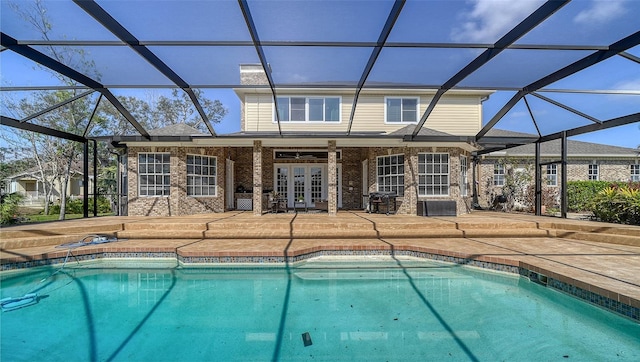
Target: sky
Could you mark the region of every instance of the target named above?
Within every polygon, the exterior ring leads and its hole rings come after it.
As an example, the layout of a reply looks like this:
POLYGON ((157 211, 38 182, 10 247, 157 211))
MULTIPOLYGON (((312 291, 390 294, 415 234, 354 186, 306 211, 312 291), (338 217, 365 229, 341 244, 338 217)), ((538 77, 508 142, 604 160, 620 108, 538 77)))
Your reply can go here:
MULTIPOLYGON (((389 0, 307 1, 248 0, 248 4, 261 41, 313 41, 376 42, 393 3, 389 0)), ((539 0, 407 0, 387 42, 472 43, 492 44, 543 3, 539 0)), ((161 0, 149 1, 96 0, 99 4, 141 41, 191 40, 196 41, 247 41, 252 40, 236 1, 161 0)), ((640 30, 640 0, 574 0, 557 11, 536 28, 518 40, 515 44, 590 45, 605 46, 640 30)), ((620 56, 616 56, 546 87, 551 89, 602 90, 610 94, 588 94, 539 92, 544 96, 562 103, 602 121, 629 114, 640 112, 640 64, 620 56), (623 91, 632 94, 611 94, 623 91)), ((358 82, 371 53, 371 47, 310 47, 264 46, 264 52, 275 83, 358 82)), ((367 79, 367 84, 384 83, 410 83, 436 86, 442 84, 481 53, 482 49, 456 48, 409 48, 395 47, 383 49, 367 79)), ((253 46, 194 47, 148 45, 151 50, 191 85, 233 85, 239 82, 239 63, 260 63, 253 46)), ((511 49, 505 51, 458 84, 463 87, 523 87, 593 52, 589 50, 564 51, 511 49)), ((81 48, 102 83, 108 85, 154 85, 153 89, 113 89, 113 94, 168 94, 169 91, 157 88, 173 84, 129 48, 121 46, 87 46, 81 48)), ((536 134, 536 125, 543 135, 593 122, 530 94, 526 99, 531 109, 522 100, 497 123, 496 128, 536 134)), ((49 36, 55 40, 90 40, 113 41, 117 38, 71 1, 49 0, 44 2, 52 26, 49 36)), ((1 86, 55 85, 60 82, 27 60, 9 50, 0 53, 1 86)), ((23 9, 32 5, 31 0, 0 0, 0 26, 3 32, 20 40, 38 40, 41 36, 12 9, 12 3, 23 9)), ((640 125, 636 123, 572 138, 579 140, 635 148, 640 144, 640 125)), ((240 103, 232 89, 204 89, 206 97, 220 100, 229 110, 228 115, 214 127, 219 135, 240 130, 240 103)), ((496 91, 483 104, 483 120, 486 124, 510 98, 515 91, 496 91)), ((640 58, 640 45, 627 51, 640 58)), ((46 53, 47 48, 32 46, 46 53)), ((10 96, 25 95, 11 92, 10 96)))

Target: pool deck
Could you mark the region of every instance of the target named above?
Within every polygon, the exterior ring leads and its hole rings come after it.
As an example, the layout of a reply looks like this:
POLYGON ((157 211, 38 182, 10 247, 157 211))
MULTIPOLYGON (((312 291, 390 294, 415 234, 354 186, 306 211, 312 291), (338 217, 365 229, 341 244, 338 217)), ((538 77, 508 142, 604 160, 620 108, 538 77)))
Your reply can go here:
POLYGON ((550 286, 628 316, 638 321, 640 308, 640 226, 618 225, 589 221, 483 211, 454 217, 427 217, 375 214, 353 211, 340 211, 336 217, 323 213, 284 213, 255 216, 250 212, 238 211, 180 217, 105 217, 5 227, 0 230, 0 265, 6 270, 59 263, 67 256, 68 248, 60 248, 60 244, 78 241, 88 234, 105 234, 127 240, 102 244, 82 246, 71 250, 72 258, 149 257, 173 257, 186 264, 197 263, 266 262, 285 263, 321 255, 409 255, 519 273, 524 276, 537 278, 550 286))

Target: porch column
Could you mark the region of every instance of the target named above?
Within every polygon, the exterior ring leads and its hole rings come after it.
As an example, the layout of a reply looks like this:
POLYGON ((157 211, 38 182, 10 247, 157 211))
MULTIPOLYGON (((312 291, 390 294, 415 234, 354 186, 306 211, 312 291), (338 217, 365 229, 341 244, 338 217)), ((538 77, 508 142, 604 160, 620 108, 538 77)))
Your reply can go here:
POLYGON ((404 176, 405 187, 404 194, 402 197, 403 201, 400 207, 401 213, 411 215, 417 215, 418 211, 417 205, 419 200, 418 193, 418 176, 416 172, 418 169, 418 153, 415 147, 405 147, 403 152, 405 160, 404 163, 404 167, 405 171, 404 176))
POLYGON ((329 215, 334 216, 337 214, 338 204, 337 159, 336 154, 336 141, 331 139, 328 143, 328 211, 329 215))
POLYGON ((258 140, 254 140, 253 147, 253 215, 262 215, 262 142, 258 140))

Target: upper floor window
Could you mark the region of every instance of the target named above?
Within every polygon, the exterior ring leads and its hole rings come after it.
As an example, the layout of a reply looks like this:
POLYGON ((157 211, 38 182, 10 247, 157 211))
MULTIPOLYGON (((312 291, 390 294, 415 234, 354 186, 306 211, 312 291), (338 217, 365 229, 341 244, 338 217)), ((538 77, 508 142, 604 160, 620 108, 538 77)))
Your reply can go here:
POLYGON ((187 196, 217 196, 217 158, 215 157, 195 155, 187 155, 187 161, 186 165, 187 169, 187 196))
POLYGON ((466 197, 464 196, 468 196, 468 186, 467 182, 468 164, 467 162, 468 160, 466 156, 460 156, 460 188, 461 196, 466 197))
POLYGON ((385 123, 416 123, 418 119, 418 98, 399 98, 385 97, 385 123))
POLYGON ((449 195, 449 154, 445 153, 420 153, 418 156, 418 174, 419 178, 418 187, 419 190, 418 195, 423 196, 445 196, 449 195))
MULTIPOLYGON (((340 109, 341 97, 277 97, 278 107, 278 114, 281 122, 341 122, 340 109)), ((274 119, 275 122, 275 114, 274 119)))
POLYGON ((547 185, 552 186, 557 186, 557 165, 555 164, 549 164, 546 169, 547 183, 547 185))
POLYGON ((138 158, 139 196, 170 196, 170 153, 139 153, 138 158))
POLYGON ((377 158, 377 184, 379 192, 392 192, 400 196, 404 195, 404 155, 398 155, 382 156, 377 158))
POLYGON ((630 165, 630 180, 633 181, 640 181, 640 164, 634 164, 630 165))
POLYGON ((588 180, 599 180, 599 168, 597 164, 592 164, 588 165, 588 180))
POLYGON ((503 164, 496 164, 494 165, 493 184, 495 186, 504 186, 505 182, 505 169, 503 164))

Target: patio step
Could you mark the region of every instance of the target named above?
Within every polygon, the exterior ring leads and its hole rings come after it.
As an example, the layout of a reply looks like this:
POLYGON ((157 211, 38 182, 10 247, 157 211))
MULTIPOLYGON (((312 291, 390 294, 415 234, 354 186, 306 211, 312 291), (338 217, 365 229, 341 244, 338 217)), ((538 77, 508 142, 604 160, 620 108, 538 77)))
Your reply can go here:
POLYGON ((463 230, 476 230, 480 229, 487 230, 501 230, 524 229, 538 229, 538 224, 531 222, 526 222, 514 221, 510 220, 502 222, 472 221, 464 221, 456 223, 457 228, 463 230))
POLYGON ((85 234, 79 235, 58 235, 42 237, 22 237, 6 239, 3 238, 0 242, 0 249, 5 250, 19 249, 24 248, 59 245, 82 240, 86 236, 85 234))
POLYGON ((122 230, 123 226, 121 223, 114 224, 94 225, 90 228, 77 226, 61 227, 51 228, 46 230, 35 228, 42 225, 38 224, 28 228, 12 228, 0 230, 0 249, 6 250, 20 248, 43 246, 58 245, 74 241, 78 241, 91 234, 102 234, 111 236, 115 236, 117 231, 122 230))
POLYGON ((462 236, 466 238, 476 238, 499 237, 499 238, 514 237, 522 238, 523 237, 551 237, 552 233, 548 230, 533 228, 511 228, 489 229, 471 228, 462 230, 462 236))
POLYGON ((153 239, 161 240, 184 239, 192 240, 293 239, 359 240, 370 239, 416 238, 425 239, 448 238, 464 238, 552 237, 640 246, 640 228, 632 226, 628 227, 601 223, 576 223, 561 221, 536 221, 488 218, 471 219, 453 218, 403 218, 400 223, 396 218, 366 214, 356 217, 349 215, 339 218, 331 218, 308 215, 295 216, 275 215, 271 218, 209 218, 142 218, 128 222, 82 225, 71 223, 56 224, 56 228, 39 225, 0 229, 0 247, 5 250, 56 245, 80 240, 89 234, 104 234, 132 240, 153 239))
POLYGON ((151 228, 149 224, 145 226, 139 225, 116 233, 117 238, 130 239, 274 239, 287 239, 294 238, 298 239, 363 238, 401 238, 405 237, 420 238, 480 237, 540 237, 551 236, 551 231, 524 225, 505 227, 494 225, 484 228, 479 225, 471 224, 458 225, 457 229, 454 224, 444 224, 436 227, 420 225, 394 224, 385 224, 375 225, 367 223, 337 223, 329 225, 325 223, 315 223, 293 224, 283 223, 261 224, 208 224, 209 229, 205 229, 203 224, 188 224, 160 225, 156 228, 151 228))
POLYGON ((640 237, 640 229, 636 226, 614 225, 604 223, 592 224, 582 224, 570 223, 555 222, 542 226, 558 230, 562 230, 587 233, 600 233, 610 235, 619 235, 640 237))
POLYGON ((117 232, 116 237, 120 239, 192 239, 204 239, 204 230, 173 229, 160 228, 162 229, 148 229, 126 230, 117 232))
POLYGON ((164 222, 138 222, 128 223, 124 226, 123 231, 138 231, 142 230, 171 231, 178 231, 182 230, 195 231, 203 231, 207 230, 207 222, 193 222, 186 220, 180 220, 182 221, 164 222))
POLYGON ((112 233, 123 229, 123 225, 120 223, 115 224, 93 225, 89 229, 85 226, 76 226, 48 228, 42 226, 42 224, 35 224, 27 228, 4 228, 0 229, 0 239, 3 240, 15 238, 41 237, 43 238, 62 235, 75 234, 81 235, 101 233, 112 233))
POLYGON ((560 238, 596 242, 633 246, 640 247, 640 236, 619 234, 607 233, 585 232, 569 230, 554 230, 554 236, 560 238))

